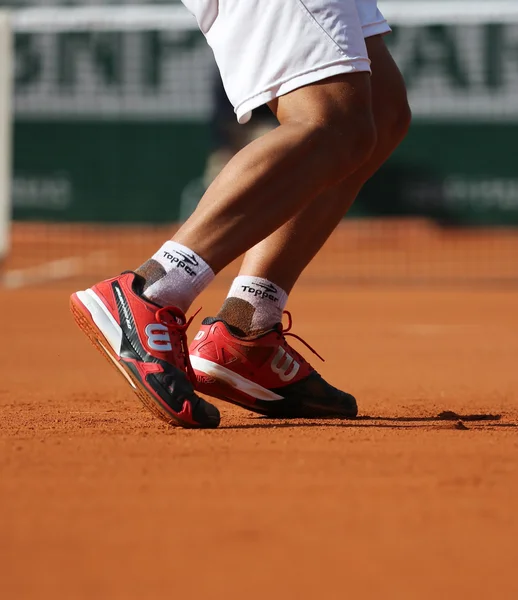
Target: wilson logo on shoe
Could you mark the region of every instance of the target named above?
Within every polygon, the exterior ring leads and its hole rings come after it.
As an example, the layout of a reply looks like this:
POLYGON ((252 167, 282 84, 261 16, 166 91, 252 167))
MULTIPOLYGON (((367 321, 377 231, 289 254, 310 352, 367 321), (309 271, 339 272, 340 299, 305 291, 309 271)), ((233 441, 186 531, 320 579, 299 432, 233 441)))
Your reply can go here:
POLYGON ((147 336, 147 342, 149 347, 154 350, 163 352, 172 351, 172 346, 168 328, 164 325, 156 323, 146 325, 145 332, 147 336))
POLYGON ((297 374, 300 368, 300 364, 293 359, 282 347, 279 347, 271 363, 271 370, 278 375, 281 380, 287 382, 292 380, 297 374))

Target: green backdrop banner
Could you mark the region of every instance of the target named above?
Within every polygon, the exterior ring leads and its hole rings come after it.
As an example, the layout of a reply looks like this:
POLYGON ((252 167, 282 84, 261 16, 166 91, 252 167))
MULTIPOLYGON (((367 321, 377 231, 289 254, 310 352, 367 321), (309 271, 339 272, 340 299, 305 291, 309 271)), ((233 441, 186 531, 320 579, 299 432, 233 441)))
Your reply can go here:
MULTIPOLYGON (((13 189, 15 219, 27 220, 152 222, 173 221, 188 214, 203 192, 202 175, 209 146, 208 126, 198 123, 29 122, 15 124, 15 177, 13 189)), ((417 124, 393 158, 366 186, 353 210, 353 214, 405 214, 428 215, 445 222, 472 224, 518 224, 518 178, 516 146, 518 125, 476 124, 417 124)))
POLYGON ((208 146, 208 127, 198 123, 148 123, 80 122, 33 122, 16 124, 14 156, 15 174, 13 193, 15 219, 28 219, 66 221, 147 222, 174 221, 179 217, 181 200, 189 193, 189 184, 197 180, 204 169, 208 146))

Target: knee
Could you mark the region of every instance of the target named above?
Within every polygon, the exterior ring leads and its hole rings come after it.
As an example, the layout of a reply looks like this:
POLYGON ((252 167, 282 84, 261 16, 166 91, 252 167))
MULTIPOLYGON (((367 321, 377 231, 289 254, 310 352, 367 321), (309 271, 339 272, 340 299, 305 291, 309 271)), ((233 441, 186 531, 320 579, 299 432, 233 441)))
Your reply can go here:
POLYGON ((363 107, 350 113, 349 111, 344 115, 340 115, 329 124, 330 134, 330 143, 334 144, 334 151, 336 158, 336 167, 342 178, 354 172, 370 159, 377 145, 377 131, 373 114, 370 107, 363 107))
POLYGON ((310 125, 312 129, 311 135, 315 142, 315 150, 325 164, 325 170, 330 184, 336 184, 357 170, 368 161, 376 146, 377 140, 377 132, 373 116, 370 107, 355 109, 343 112, 339 110, 310 125))
POLYGON ((411 110, 406 95, 396 102, 393 102, 390 106, 386 107, 385 116, 382 123, 378 124, 378 130, 379 142, 383 143, 393 149, 404 139, 409 129, 412 118, 411 110))

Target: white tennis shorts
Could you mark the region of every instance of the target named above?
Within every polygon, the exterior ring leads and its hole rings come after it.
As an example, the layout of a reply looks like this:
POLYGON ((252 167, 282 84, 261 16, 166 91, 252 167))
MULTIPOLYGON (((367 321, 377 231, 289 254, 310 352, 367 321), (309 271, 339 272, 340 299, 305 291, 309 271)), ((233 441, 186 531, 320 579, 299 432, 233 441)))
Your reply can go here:
POLYGON ((200 28, 213 50, 227 95, 232 103, 239 123, 247 123, 253 109, 295 89, 338 74, 365 71, 370 72, 370 64, 364 39, 368 37, 389 32, 390 28, 377 6, 377 0, 181 0, 195 16, 200 28))

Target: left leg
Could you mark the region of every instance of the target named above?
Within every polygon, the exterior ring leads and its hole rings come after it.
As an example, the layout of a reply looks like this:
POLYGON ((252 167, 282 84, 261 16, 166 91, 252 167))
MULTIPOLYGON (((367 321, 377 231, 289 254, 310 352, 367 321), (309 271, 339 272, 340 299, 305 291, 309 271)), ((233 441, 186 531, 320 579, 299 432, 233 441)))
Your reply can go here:
POLYGON ((360 169, 333 188, 325 192, 281 227, 247 252, 239 274, 263 278, 274 282, 288 293, 292 288, 302 272, 334 230, 353 203, 364 184, 386 161, 406 135, 410 122, 410 114, 404 81, 381 36, 374 36, 366 40, 372 71, 371 81, 373 114, 377 133, 377 144, 371 157, 360 169))

